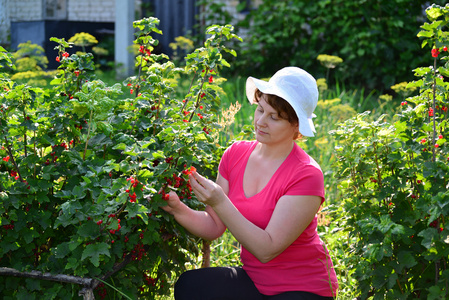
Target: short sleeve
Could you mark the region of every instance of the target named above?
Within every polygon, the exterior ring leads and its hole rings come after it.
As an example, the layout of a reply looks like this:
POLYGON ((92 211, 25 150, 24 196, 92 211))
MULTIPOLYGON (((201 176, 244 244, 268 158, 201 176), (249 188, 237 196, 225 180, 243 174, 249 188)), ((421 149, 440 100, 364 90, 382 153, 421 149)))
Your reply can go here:
POLYGON ((220 172, 221 177, 222 177, 228 181, 229 181, 229 169, 230 161, 232 154, 232 150, 234 147, 235 143, 234 143, 226 149, 221 158, 220 163, 218 166, 218 172, 220 172))
POLYGON ((294 180, 290 180, 289 184, 286 190, 285 195, 312 195, 321 197, 322 199, 321 203, 323 203, 325 199, 324 184, 324 178, 321 169, 317 168, 312 165, 308 165, 303 169, 301 173, 297 173, 297 174, 294 180))
POLYGON ((222 157, 219 164, 218 170, 221 176, 228 181, 229 181, 229 159, 231 150, 230 150, 232 146, 231 146, 227 148, 222 156, 222 157))
POLYGON ((227 148, 224 153, 220 161, 218 169, 221 176, 230 182, 231 172, 238 164, 248 153, 248 151, 252 151, 253 147, 257 144, 256 142, 244 141, 237 141, 227 148))

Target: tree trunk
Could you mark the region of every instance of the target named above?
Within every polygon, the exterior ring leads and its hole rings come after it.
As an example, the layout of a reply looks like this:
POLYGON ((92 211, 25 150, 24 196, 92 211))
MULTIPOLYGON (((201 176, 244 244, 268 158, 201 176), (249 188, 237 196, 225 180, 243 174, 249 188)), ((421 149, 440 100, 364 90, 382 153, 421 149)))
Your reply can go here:
POLYGON ((203 240, 202 243, 202 263, 201 268, 211 267, 210 266, 210 251, 211 253, 210 245, 210 241, 203 240))

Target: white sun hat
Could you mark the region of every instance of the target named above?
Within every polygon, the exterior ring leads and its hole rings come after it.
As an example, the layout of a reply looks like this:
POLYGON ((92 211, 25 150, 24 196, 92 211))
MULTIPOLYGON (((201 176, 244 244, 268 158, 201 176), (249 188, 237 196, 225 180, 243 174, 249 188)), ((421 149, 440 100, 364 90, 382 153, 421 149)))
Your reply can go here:
POLYGON ((246 95, 251 104, 255 103, 254 95, 256 88, 265 94, 275 95, 287 101, 295 111, 299 121, 299 131, 302 135, 312 137, 314 136, 315 129, 312 118, 316 117, 313 112, 317 105, 318 99, 318 90, 316 81, 309 73, 298 67, 286 67, 276 72, 268 81, 269 82, 252 77, 248 77, 246 84, 246 95))

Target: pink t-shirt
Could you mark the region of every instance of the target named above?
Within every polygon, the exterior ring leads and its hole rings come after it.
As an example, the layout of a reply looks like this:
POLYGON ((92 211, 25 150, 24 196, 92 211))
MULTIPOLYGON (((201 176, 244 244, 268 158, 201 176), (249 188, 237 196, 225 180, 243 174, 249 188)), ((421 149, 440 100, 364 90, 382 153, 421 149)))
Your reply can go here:
MULTIPOLYGON (((265 187, 257 194, 249 198, 245 196, 243 188, 243 175, 250 155, 258 142, 254 141, 241 141, 235 143, 226 150, 221 160, 219 167, 220 175, 229 182, 229 192, 228 196, 234 205, 244 217, 264 230, 268 224, 278 200, 284 195, 314 195, 322 197, 324 202, 324 186, 323 175, 319 165, 296 144, 289 155, 278 169, 265 187)), ((262 263, 242 246, 241 253, 241 258, 244 268, 261 293, 267 295, 273 295, 289 291, 300 291, 311 292, 323 296, 335 296, 338 286, 335 271, 327 250, 317 233, 317 216, 302 233, 289 247, 276 257, 267 263, 262 263)))

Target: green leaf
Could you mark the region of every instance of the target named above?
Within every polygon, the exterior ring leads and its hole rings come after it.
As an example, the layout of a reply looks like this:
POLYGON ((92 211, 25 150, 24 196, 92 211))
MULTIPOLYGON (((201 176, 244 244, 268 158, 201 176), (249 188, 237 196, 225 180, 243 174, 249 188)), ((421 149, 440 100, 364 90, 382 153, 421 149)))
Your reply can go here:
POLYGON ((56 78, 50 81, 51 86, 52 85, 59 85, 63 83, 63 78, 56 78))
POLYGON ((64 213, 65 214, 72 215, 78 210, 82 209, 82 208, 81 204, 77 201, 73 200, 68 200, 70 201, 67 201, 61 205, 61 208, 64 213))
POLYGON ((128 213, 131 218, 136 216, 139 215, 144 221, 147 225, 148 219, 147 214, 150 212, 148 208, 141 204, 135 203, 132 204, 134 205, 128 205, 127 208, 128 213))
POLYGON ((78 230, 78 234, 83 237, 88 237, 95 238, 99 233, 99 227, 95 223, 91 221, 86 221, 88 222, 83 223, 78 230))
POLYGON ((84 259, 89 258, 92 263, 95 267, 99 267, 100 259, 100 255, 105 255, 110 257, 110 253, 109 249, 108 244, 107 244, 103 242, 102 243, 94 244, 89 244, 85 249, 82 254, 81 260, 86 260, 84 259))
POLYGON ((59 215, 54 225, 54 229, 58 228, 60 224, 61 226, 66 227, 72 224, 73 220, 71 216, 72 215, 65 214, 59 215))
POLYGON ((417 262, 413 256, 410 252, 411 251, 400 251, 398 254, 398 262, 402 268, 401 269, 405 267, 406 268, 411 268, 417 264, 417 262))
POLYGON ((437 236, 437 230, 434 228, 428 228, 418 233, 418 236, 423 237, 421 244, 428 249, 430 249, 436 236, 437 236))
POLYGON ((29 291, 39 291, 41 288, 40 282, 42 282, 38 279, 30 279, 28 278, 24 281, 26 281, 26 286, 29 291))
POLYGON ((389 216, 390 215, 382 215, 380 219, 380 224, 378 225, 378 229, 383 233, 387 233, 393 225, 395 225, 391 220, 389 216))
MULTIPOLYGON (((429 19, 430 20, 435 20, 439 18, 439 17, 443 15, 443 11, 442 11, 441 7, 437 6, 431 6, 427 8, 425 12, 429 19)), ((435 27, 439 26, 442 21, 437 21, 439 22, 434 22, 432 25, 435 23, 438 23, 438 25, 433 26, 435 27)))
POLYGON ((139 178, 140 177, 143 177, 148 178, 153 176, 154 174, 154 172, 152 172, 146 169, 142 170, 141 169, 138 173, 139 178))
MULTIPOLYGON (((39 214, 39 217, 37 221, 39 224, 44 230, 48 228, 52 224, 52 220, 51 215, 52 215, 51 211, 50 211, 46 210, 48 211, 44 211, 39 214)), ((42 199, 41 197, 40 199, 42 199)))
POLYGON ((68 242, 69 249, 70 251, 74 251, 80 244, 81 246, 82 241, 80 240, 70 240, 72 241, 68 242))
POLYGON ((434 34, 433 32, 425 30, 421 31, 416 35, 419 37, 431 38, 434 34))
POLYGON ((65 267, 65 270, 75 269, 82 263, 78 259, 73 257, 69 257, 67 260, 67 263, 65 267))
POLYGON ((35 295, 28 292, 24 287, 20 287, 18 293, 17 291, 16 299, 19 300, 32 300, 36 299, 36 297, 35 295))
POLYGON ((123 143, 121 143, 117 144, 117 145, 113 147, 113 149, 118 150, 122 150, 122 151, 126 149, 127 145, 123 143))
POLYGON ((25 241, 28 245, 30 243, 35 239, 33 238, 39 237, 39 233, 34 230, 27 230, 23 233, 23 237, 25 241))
POLYGON ((86 196, 86 192, 84 188, 80 186, 75 186, 72 191, 72 195, 75 196, 75 199, 82 199, 86 196))
POLYGON ((445 290, 441 287, 436 285, 429 288, 429 294, 427 298, 427 300, 441 300, 446 298, 447 294, 445 290))
POLYGON ((69 244, 66 242, 63 243, 61 243, 54 248, 53 251, 55 255, 55 258, 59 259, 64 257, 72 251, 69 248, 69 244))

